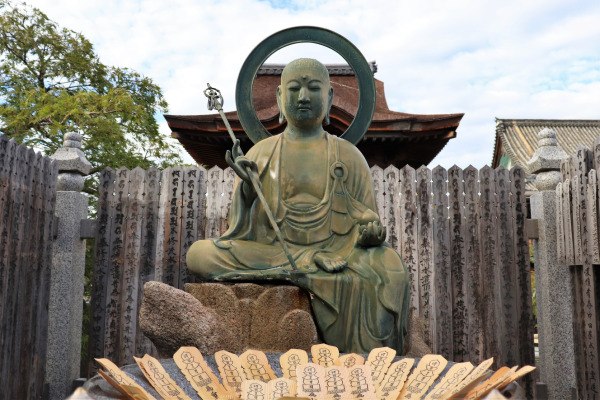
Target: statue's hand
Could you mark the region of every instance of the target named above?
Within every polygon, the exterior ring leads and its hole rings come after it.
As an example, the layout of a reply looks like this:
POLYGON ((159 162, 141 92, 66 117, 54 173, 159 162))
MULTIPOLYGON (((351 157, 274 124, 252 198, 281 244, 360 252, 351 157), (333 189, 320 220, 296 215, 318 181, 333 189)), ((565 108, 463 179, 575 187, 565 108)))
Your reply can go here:
POLYGON ((359 235, 357 241, 357 245, 363 247, 373 247, 380 246, 384 241, 386 237, 386 227, 382 225, 380 221, 376 220, 369 223, 365 225, 359 225, 359 235))
POLYGON ((250 173, 258 174, 258 169, 256 163, 243 156, 240 147, 240 141, 236 140, 231 151, 228 150, 226 153, 226 160, 230 167, 234 170, 237 175, 251 187, 252 187, 252 183, 249 174, 250 173))
POLYGON ((347 266, 347 261, 341 257, 333 254, 323 253, 318 253, 315 257, 315 263, 318 267, 327 272, 335 272, 340 271, 347 266))

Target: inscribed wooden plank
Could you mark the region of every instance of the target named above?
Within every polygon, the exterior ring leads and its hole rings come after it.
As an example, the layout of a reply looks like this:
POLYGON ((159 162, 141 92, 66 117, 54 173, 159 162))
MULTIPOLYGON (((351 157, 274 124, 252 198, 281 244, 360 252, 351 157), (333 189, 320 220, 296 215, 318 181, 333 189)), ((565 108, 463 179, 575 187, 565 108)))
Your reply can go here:
POLYGON ((209 239, 218 238, 221 233, 221 202, 223 195, 223 172, 217 165, 207 171, 208 178, 207 179, 206 219, 205 230, 205 238, 209 239))
POLYGON ((571 179, 570 164, 571 164, 570 159, 570 157, 561 160, 560 170, 561 174, 562 182, 563 182, 568 179, 571 179))
POLYGON ((510 173, 505 167, 499 167, 496 172, 497 220, 496 227, 497 257, 496 280, 500 296, 496 305, 496 321, 499 327, 498 341, 499 349, 497 360, 498 365, 517 365, 519 361, 519 340, 518 322, 515 317, 518 311, 517 302, 517 269, 515 261, 514 240, 514 230, 512 206, 510 195, 511 191, 510 173))
POLYGON ((114 206, 114 183, 117 173, 108 167, 101 172, 98 194, 97 219, 97 229, 95 239, 95 246, 94 267, 90 316, 89 343, 88 352, 90 356, 88 366, 88 377, 95 373, 96 368, 92 360, 104 357, 104 343, 106 324, 106 308, 108 295, 110 260, 110 249, 112 226, 115 211, 114 206))
POLYGON ((599 135, 594 141, 592 149, 593 154, 592 155, 592 168, 596 170, 597 172, 600 168, 600 137, 599 135))
POLYGON ((468 322, 468 343, 469 355, 468 360, 474 363, 480 363, 483 359, 483 321, 481 317, 483 309, 482 298, 482 293, 484 289, 484 285, 481 279, 480 271, 481 263, 480 222, 479 199, 479 171, 470 165, 463 171, 464 177, 465 201, 466 233, 465 239, 467 280, 467 301, 466 305, 468 322))
POLYGON ((154 279, 155 280, 163 283, 165 267, 165 255, 166 233, 166 226, 168 218, 167 215, 168 211, 169 179, 165 176, 166 171, 162 171, 160 179, 160 194, 158 200, 158 211, 157 226, 155 252, 154 279))
MULTIPOLYGON (((155 270, 154 270, 156 251, 156 240, 158 221, 158 203, 159 199, 161 171, 153 167, 144 172, 144 187, 141 216, 141 220, 139 270, 139 278, 137 288, 137 296, 136 315, 138 314, 143 298, 143 287, 145 283, 154 279, 155 270)), ((152 345, 149 339, 144 335, 139 325, 138 317, 136 319, 135 355, 139 357, 145 354, 153 354, 152 345)))
POLYGON ((449 196, 450 250, 450 263, 452 294, 453 351, 453 360, 459 362, 468 359, 468 330, 467 309, 468 297, 465 242, 466 234, 466 220, 464 204, 464 193, 463 170, 454 165, 448 172, 449 178, 448 186, 449 196))
POLYGON ((122 282, 123 282, 122 272, 124 268, 126 245, 126 238, 125 233, 126 227, 127 201, 129 190, 130 171, 125 168, 120 168, 116 173, 116 178, 114 191, 115 211, 112 225, 110 243, 110 263, 108 280, 109 284, 108 288, 109 292, 107 298, 106 312, 104 349, 106 358, 114 361, 117 365, 121 365, 121 344, 120 327, 122 319, 121 308, 121 295, 123 288, 122 282))
POLYGON ((35 161, 35 153, 33 149, 27 147, 25 158, 25 169, 20 171, 23 176, 22 197, 22 203, 20 209, 20 239, 16 249, 18 270, 16 278, 17 288, 15 315, 14 319, 16 325, 14 331, 11 368, 19 374, 12 379, 13 391, 16 398, 24 398, 26 395, 31 365, 25 362, 31 349, 30 344, 30 326, 29 322, 32 316, 32 270, 31 266, 33 261, 32 252, 36 245, 32 231, 38 228, 35 224, 33 217, 35 161))
POLYGON ((395 166, 391 165, 382 172, 385 180, 385 193, 386 191, 385 202, 383 212, 383 217, 387 231, 387 237, 386 241, 399 253, 401 252, 401 246, 400 244, 402 239, 400 222, 402 209, 399 200, 400 193, 399 182, 399 171, 395 166))
POLYGON ((48 305, 50 289, 50 280, 52 249, 54 226, 55 221, 54 216, 56 200, 56 190, 58 171, 58 164, 47 157, 44 157, 44 168, 43 208, 44 212, 43 233, 43 242, 39 245, 40 257, 40 276, 38 285, 40 295, 38 298, 36 322, 36 339, 34 345, 34 359, 32 364, 32 368, 36 373, 34 382, 29 389, 30 393, 37 393, 27 398, 38 398, 45 390, 45 367, 47 348, 48 312, 48 305))
POLYGON ((375 210, 379 215, 384 227, 386 223, 384 219, 385 211, 385 197, 384 178, 383 169, 376 165, 370 168, 373 185, 375 198, 377 206, 377 210, 375 210))
POLYGON ((121 282, 122 288, 120 302, 120 309, 121 319, 119 328, 121 350, 119 356, 119 365, 130 364, 134 362, 135 348, 135 343, 137 332, 137 316, 139 277, 139 264, 141 248, 141 240, 144 186, 145 171, 138 166, 130 172, 129 179, 128 195, 126 199, 128 205, 126 209, 125 228, 125 251, 121 282))
MULTIPOLYGON (((517 306, 519 342, 519 365, 534 365, 535 361, 533 338, 533 332, 534 326, 533 321, 530 265, 529 250, 529 243, 525 228, 525 222, 527 215, 527 209, 525 191, 525 172, 520 166, 515 166, 510 170, 511 188, 513 209, 514 233, 515 262, 517 275, 517 306)), ((532 394, 532 379, 530 376, 526 382, 526 391, 532 394)))
POLYGON ((583 264, 582 288, 583 302, 583 311, 584 329, 583 336, 585 343, 586 385, 586 391, 590 394, 597 394, 600 389, 600 370, 598 344, 598 315, 595 268, 592 264, 593 250, 592 252, 593 229, 590 225, 596 225, 597 215, 593 215, 590 202, 595 203, 597 198, 597 192, 595 171, 591 170, 589 174, 588 184, 580 187, 581 200, 580 207, 580 224, 581 230, 578 235, 582 236, 583 264))
POLYGON ((1 350, 2 358, 0 362, 1 369, 6 376, 4 383, 3 390, 8 389, 8 397, 15 397, 13 385, 14 381, 11 377, 13 373, 12 356, 15 350, 13 343, 17 322, 16 317, 18 293, 18 284, 20 264, 18 255, 20 250, 19 244, 23 239, 23 233, 21 217, 23 201, 23 189, 25 177, 23 172, 26 167, 27 148, 18 145, 14 161, 15 167, 11 175, 11 181, 8 220, 8 238, 5 253, 6 267, 8 272, 5 276, 4 286, 6 291, 2 324, 3 338, 1 350))
POLYGON ((482 310, 481 317, 483 319, 484 337, 484 352, 487 357, 494 356, 499 353, 498 342, 498 337, 504 333, 496 331, 503 328, 500 326, 496 326, 496 306, 499 301, 499 295, 498 290, 494 290, 497 286, 497 280, 496 271, 498 270, 497 257, 496 226, 495 173, 488 165, 481 169, 479 174, 480 186, 480 210, 481 222, 480 226, 481 248, 481 269, 482 279, 481 283, 484 288, 481 293, 482 310))
POLYGON ((584 305, 583 301, 584 297, 582 290, 583 282, 583 266, 571 265, 570 268, 571 293, 573 316, 573 345, 576 367, 575 369, 578 392, 583 399, 586 394, 585 378, 587 375, 586 361, 587 347, 587 343, 584 337, 585 325, 584 314, 584 305))
POLYGON ((223 172, 223 191, 221 200, 219 204, 220 212, 220 236, 224 234, 228 228, 228 216, 232 200, 235 183, 237 176, 234 171, 230 168, 226 168, 223 172))
POLYGON ((565 257, 565 265, 575 265, 573 238, 573 230, 572 219, 573 209, 571 201, 572 197, 571 182, 568 178, 562 184, 562 209, 564 210, 563 215, 563 225, 565 257))
POLYGON ((417 228, 416 182, 416 171, 411 167, 407 165, 400 170, 400 182, 401 202, 404 206, 402 211, 401 228, 403 239, 401 243, 401 256, 406 265, 409 273, 410 289, 410 307, 414 308, 414 312, 420 315, 420 305, 419 274, 418 270, 419 256, 417 244, 418 233, 417 228))
POLYGON ((588 173, 588 177, 586 190, 587 218, 586 222, 587 230, 587 253, 590 258, 590 263, 595 264, 600 264, 599 234, 598 229, 599 224, 598 221, 599 216, 597 202, 596 200, 598 196, 598 183, 596 170, 592 169, 588 173))
POLYGON ((435 310, 435 325, 436 345, 435 352, 442 355, 446 358, 452 358, 454 354, 453 345, 453 323, 452 316, 453 306, 452 299, 453 295, 450 254, 450 228, 448 204, 448 172, 443 168, 439 166, 432 170, 433 234, 434 272, 433 310, 435 310))
POLYGON ((162 191, 166 193, 166 198, 161 195, 161 201, 166 201, 166 205, 164 219, 165 223, 164 228, 164 245, 162 282, 172 286, 177 287, 179 282, 179 273, 180 253, 181 249, 179 245, 180 237, 180 225, 182 209, 182 200, 184 181, 183 170, 180 168, 169 167, 163 171, 162 178, 162 191))
POLYGON ((563 185, 559 182, 555 190, 556 218, 556 226, 557 234, 556 232, 557 250, 557 257, 559 265, 566 265, 565 244, 565 239, 563 215, 564 212, 563 207, 563 185))
MULTIPOLYGON (((2 206, 0 209, 0 351, 4 351, 4 342, 9 338, 8 333, 8 314, 10 310, 7 306, 8 304, 8 278, 10 271, 9 259, 10 255, 9 246, 9 242, 11 239, 11 211, 14 207, 13 190, 13 178, 14 174, 13 170, 16 166, 15 162, 16 152, 16 143, 13 138, 9 142, 3 134, 0 138, 0 203, 2 206)), ((6 387, 9 377, 9 371, 6 369, 0 369, 0 387, 6 387)), ((4 364, 0 360, 0 368, 4 364)))
POLYGON ((424 321, 424 341, 433 348, 437 348, 435 326, 435 316, 433 312, 434 282, 433 255, 433 234, 431 204, 431 171, 427 168, 423 166, 417 170, 417 197, 418 245, 419 261, 418 265, 419 271, 419 283, 420 301, 419 312, 424 321))

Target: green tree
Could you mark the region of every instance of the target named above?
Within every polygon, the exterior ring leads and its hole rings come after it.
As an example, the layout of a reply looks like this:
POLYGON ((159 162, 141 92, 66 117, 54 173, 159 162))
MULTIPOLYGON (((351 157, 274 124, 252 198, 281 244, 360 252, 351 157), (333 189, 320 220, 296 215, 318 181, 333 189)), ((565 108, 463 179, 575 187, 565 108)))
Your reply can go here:
POLYGON ((182 162, 175 147, 160 135, 155 116, 168 110, 161 88, 149 78, 126 68, 107 66, 100 62, 90 42, 81 34, 58 26, 42 12, 23 3, 14 5, 7 0, 0 0, 0 131, 18 141, 51 154, 62 144, 62 137, 66 132, 75 131, 83 134, 83 149, 92 166, 92 176, 87 180, 85 191, 92 195, 96 193, 97 181, 93 176, 108 166, 115 168, 123 166, 128 168, 157 166, 161 168, 182 162))

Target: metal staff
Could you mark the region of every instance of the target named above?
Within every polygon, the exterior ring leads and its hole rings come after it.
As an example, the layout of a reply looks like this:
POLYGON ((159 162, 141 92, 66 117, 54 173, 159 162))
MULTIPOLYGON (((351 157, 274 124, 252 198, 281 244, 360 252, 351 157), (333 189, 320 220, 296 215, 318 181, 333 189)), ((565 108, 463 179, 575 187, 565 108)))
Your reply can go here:
MULTIPOLYGON (((297 267, 278 226, 267 203, 258 181, 252 170, 246 165, 245 171, 249 177, 254 188, 259 198, 277 237, 280 242, 287 257, 293 269, 297 271, 297 267)), ((220 91, 209 84, 207 84, 208 88, 203 91, 208 100, 208 110, 216 109, 220 115, 234 144, 236 143, 236 138, 224 113, 222 108, 223 104, 223 98, 220 91)), ((239 152, 243 154, 241 148, 239 152)))

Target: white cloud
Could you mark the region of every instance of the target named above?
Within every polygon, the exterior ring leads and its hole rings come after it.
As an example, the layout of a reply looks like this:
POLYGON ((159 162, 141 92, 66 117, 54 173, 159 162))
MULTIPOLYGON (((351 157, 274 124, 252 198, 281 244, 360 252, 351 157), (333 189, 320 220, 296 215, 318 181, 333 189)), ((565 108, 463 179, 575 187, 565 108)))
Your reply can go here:
MULTIPOLYGON (((385 82, 388 103, 393 110, 415 113, 442 113, 465 112, 456 139, 451 141, 432 164, 480 167, 491 161, 495 128, 494 118, 571 118, 600 119, 600 12, 600 3, 588 1, 537 0, 527 1, 508 0, 501 2, 469 1, 334 1, 178 0, 167 2, 155 0, 101 1, 35 0, 28 3, 39 8, 62 26, 81 32, 92 41, 105 64, 129 67, 153 78, 163 89, 173 114, 202 114, 207 112, 202 92, 208 82, 222 90, 228 110, 235 108, 234 93, 238 71, 246 57, 260 41, 278 30, 297 25, 315 25, 334 30, 354 42, 368 60, 377 60, 379 67, 377 78, 385 82)), ((316 51, 314 47, 294 46, 275 54, 272 60, 283 61, 308 54, 330 62, 340 61, 332 52, 316 51)), ((168 135, 166 124, 161 124, 161 131, 168 135)))

